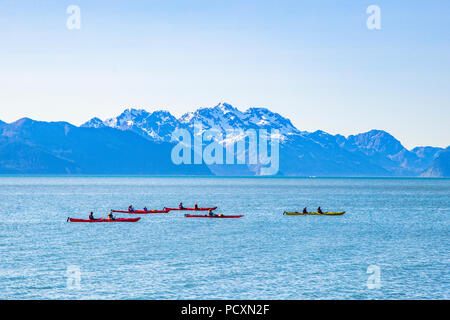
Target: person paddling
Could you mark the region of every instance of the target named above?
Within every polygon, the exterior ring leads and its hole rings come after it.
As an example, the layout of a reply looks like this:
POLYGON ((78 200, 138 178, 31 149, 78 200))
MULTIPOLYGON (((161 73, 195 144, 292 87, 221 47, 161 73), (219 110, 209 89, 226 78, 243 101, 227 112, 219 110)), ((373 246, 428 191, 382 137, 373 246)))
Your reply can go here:
POLYGON ((90 212, 89 216, 89 220, 99 220, 95 218, 94 219, 93 212, 90 212))
POLYGON ((303 209, 303 213, 308 213, 307 208, 308 207, 304 207, 303 209))
POLYGON ((184 209, 183 203, 181 202, 180 201, 179 208, 180 209, 184 209))
POLYGON ((198 205, 199 204, 195 203, 194 208, 196 210, 198 210, 198 205))
POLYGON ((214 216, 213 210, 209 209, 208 211, 208 215, 210 216, 214 216))
POLYGON ((142 209, 146 212, 148 211, 148 210, 146 206, 142 209))
POLYGON ((134 209, 132 205, 131 204, 128 208, 129 213, 130 212, 134 212, 134 209))
POLYGON ((114 214, 111 212, 110 212, 107 217, 108 217, 109 220, 116 220, 116 217, 112 215, 114 214))
POLYGON ((319 206, 317 210, 317 211, 319 214, 323 214, 323 212, 320 206, 319 206))

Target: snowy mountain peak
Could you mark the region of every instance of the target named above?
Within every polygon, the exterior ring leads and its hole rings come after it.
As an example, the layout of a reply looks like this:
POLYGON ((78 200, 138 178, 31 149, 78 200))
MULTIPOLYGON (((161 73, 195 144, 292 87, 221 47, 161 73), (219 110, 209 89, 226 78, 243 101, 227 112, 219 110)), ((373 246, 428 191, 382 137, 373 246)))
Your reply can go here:
POLYGON ((185 128, 191 131, 195 123, 201 123, 204 129, 216 129, 224 133, 232 130, 267 129, 265 130, 278 129, 283 137, 289 135, 300 133, 292 124, 289 119, 285 118, 280 115, 262 107, 253 107, 244 112, 225 102, 222 102, 213 107, 206 107, 200 108, 193 112, 186 113, 178 119, 173 116, 170 112, 163 110, 158 110, 151 113, 143 109, 128 108, 123 111, 119 116, 102 121, 96 117, 83 125, 85 127, 93 127, 97 128, 106 126, 122 130, 130 130, 153 140, 170 141, 171 133, 177 128, 185 128))
POLYGON ((100 119, 96 117, 93 118, 87 122, 81 125, 81 127, 85 127, 98 128, 105 127, 105 126, 104 122, 100 119))
POLYGON ((212 108, 201 108, 194 112, 187 113, 180 118, 180 122, 191 128, 195 122, 200 122, 206 130, 212 128, 224 131, 235 129, 243 130, 252 129, 278 129, 282 135, 291 135, 289 134, 300 133, 292 124, 289 119, 283 117, 277 113, 274 113, 266 108, 249 108, 247 111, 243 112, 227 103, 221 103, 212 108))
POLYGON ((141 119, 144 118, 149 115, 149 113, 143 109, 126 108, 118 117, 106 120, 106 122, 110 122, 116 120, 118 120, 117 124, 118 123, 129 121, 133 121, 137 119, 141 119))
POLYGON ((126 108, 123 113, 126 114, 134 115, 138 115, 147 112, 143 109, 137 109, 130 107, 131 108, 126 108))
POLYGON ((224 103, 220 103, 214 108, 219 108, 221 110, 225 113, 231 112, 235 112, 239 110, 238 109, 234 107, 230 104, 223 102, 224 103))
POLYGON ((193 112, 187 113, 182 116, 179 120, 181 123, 187 125, 188 127, 192 127, 194 123, 202 123, 203 127, 206 129, 214 128, 223 131, 231 129, 240 129, 244 127, 244 124, 241 119, 243 117, 241 112, 237 109, 226 103, 222 103, 211 108, 207 107, 201 108, 193 112))
POLYGON ((245 112, 246 120, 247 121, 257 127, 263 129, 278 129, 282 135, 287 135, 291 134, 300 133, 300 131, 292 125, 291 121, 277 113, 275 113, 264 107, 254 107, 249 109, 245 112))

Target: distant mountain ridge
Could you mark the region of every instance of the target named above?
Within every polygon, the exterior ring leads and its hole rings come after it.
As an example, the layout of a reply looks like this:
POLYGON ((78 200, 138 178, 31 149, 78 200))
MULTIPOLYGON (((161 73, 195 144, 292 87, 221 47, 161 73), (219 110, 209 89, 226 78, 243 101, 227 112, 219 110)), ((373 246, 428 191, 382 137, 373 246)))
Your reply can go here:
POLYGON ((211 171, 205 165, 191 166, 182 165, 178 166, 169 161, 173 144, 152 142, 130 131, 122 131, 107 127, 97 128, 80 128, 65 122, 42 122, 25 118, 0 127, 0 174, 98 174, 147 175, 212 175, 211 171))
POLYGON ((444 151, 440 152, 436 158, 433 161, 431 165, 425 172, 420 175, 423 177, 450 177, 450 147, 447 147, 444 151))
POLYGON ((10 124, 0 122, 0 173, 47 173, 54 170, 58 173, 115 174, 165 174, 184 175, 188 174, 245 175, 259 175, 261 168, 257 165, 188 165, 176 166, 171 162, 170 151, 176 142, 172 140, 172 133, 179 128, 185 129, 192 133, 194 123, 200 123, 204 130, 213 129, 224 134, 218 143, 225 144, 246 138, 237 132, 230 135, 230 130, 273 129, 279 130, 279 134, 271 137, 280 141, 279 175, 294 176, 448 176, 448 159, 445 155, 448 149, 433 147, 417 147, 409 151, 393 136, 383 130, 375 130, 346 137, 342 135, 332 135, 322 131, 308 132, 299 130, 286 118, 265 108, 250 108, 243 112, 227 103, 221 103, 213 107, 200 108, 176 118, 169 111, 159 110, 151 112, 141 109, 126 108, 118 117, 102 120, 96 117, 78 127, 65 122, 40 122, 27 119, 22 119, 10 124))
MULTIPOLYGON (((225 142, 225 137, 227 130, 234 129, 246 130, 251 129, 278 129, 280 133, 281 152, 280 157, 280 174, 289 175, 324 175, 337 176, 341 175, 396 176, 418 176, 430 167, 433 161, 443 149, 435 147, 418 147, 408 151, 393 135, 381 130, 375 130, 347 137, 340 135, 331 135, 323 131, 309 132, 299 130, 286 118, 265 108, 250 108, 243 112, 227 103, 221 103, 211 108, 200 108, 193 112, 186 113, 177 119, 167 111, 148 112, 144 110, 127 109, 118 117, 102 121, 97 118, 92 119, 82 126, 87 127, 96 127, 107 126, 122 130, 130 130, 151 140, 158 141, 170 141, 172 132, 177 128, 184 128, 192 132, 194 123, 201 123, 204 129, 215 129, 223 133, 225 142)), ((223 168, 219 170, 222 175, 227 170, 223 168)), ((242 138, 237 136, 233 141, 242 138)))

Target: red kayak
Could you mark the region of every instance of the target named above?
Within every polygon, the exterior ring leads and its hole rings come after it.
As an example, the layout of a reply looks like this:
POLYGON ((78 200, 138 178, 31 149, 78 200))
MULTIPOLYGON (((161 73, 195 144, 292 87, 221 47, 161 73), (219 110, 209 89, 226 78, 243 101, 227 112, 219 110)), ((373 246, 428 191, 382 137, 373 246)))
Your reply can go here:
POLYGON ((167 213, 170 211, 166 209, 167 210, 151 210, 147 211, 143 210, 125 211, 115 210, 111 210, 111 212, 116 213, 121 213, 138 214, 144 214, 161 213, 167 213))
POLYGON ((193 215, 185 214, 185 217, 190 218, 240 218, 244 216, 245 215, 212 215, 214 216, 206 215, 193 215))
POLYGON ((79 219, 69 218, 69 221, 72 222, 86 222, 90 223, 101 222, 136 222, 140 220, 141 218, 139 217, 137 218, 121 218, 113 219, 115 220, 101 218, 96 220, 83 219, 79 219))
POLYGON ((215 210, 218 208, 216 207, 210 207, 208 208, 196 208, 198 209, 192 208, 165 208, 166 210, 171 211, 204 211, 215 210))

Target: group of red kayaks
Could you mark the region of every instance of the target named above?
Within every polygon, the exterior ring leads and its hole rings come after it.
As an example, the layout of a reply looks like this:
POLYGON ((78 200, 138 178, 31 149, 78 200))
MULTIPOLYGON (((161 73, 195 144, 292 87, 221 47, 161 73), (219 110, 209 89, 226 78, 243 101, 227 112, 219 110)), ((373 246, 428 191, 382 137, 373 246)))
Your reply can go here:
MULTIPOLYGON (((244 215, 230 215, 216 214, 212 212, 218 208, 216 207, 206 207, 202 208, 197 206, 190 208, 180 206, 179 208, 165 208, 162 210, 135 210, 131 207, 127 210, 111 210, 111 213, 117 213, 140 214, 147 214, 168 213, 171 211, 208 211, 208 214, 200 215, 189 214, 185 214, 185 217, 190 218, 240 218, 244 215)), ((68 218, 67 221, 74 222, 87 222, 91 223, 96 222, 137 222, 142 218, 138 217, 136 218, 117 218, 111 219, 107 218, 93 219, 82 219, 68 218)))

